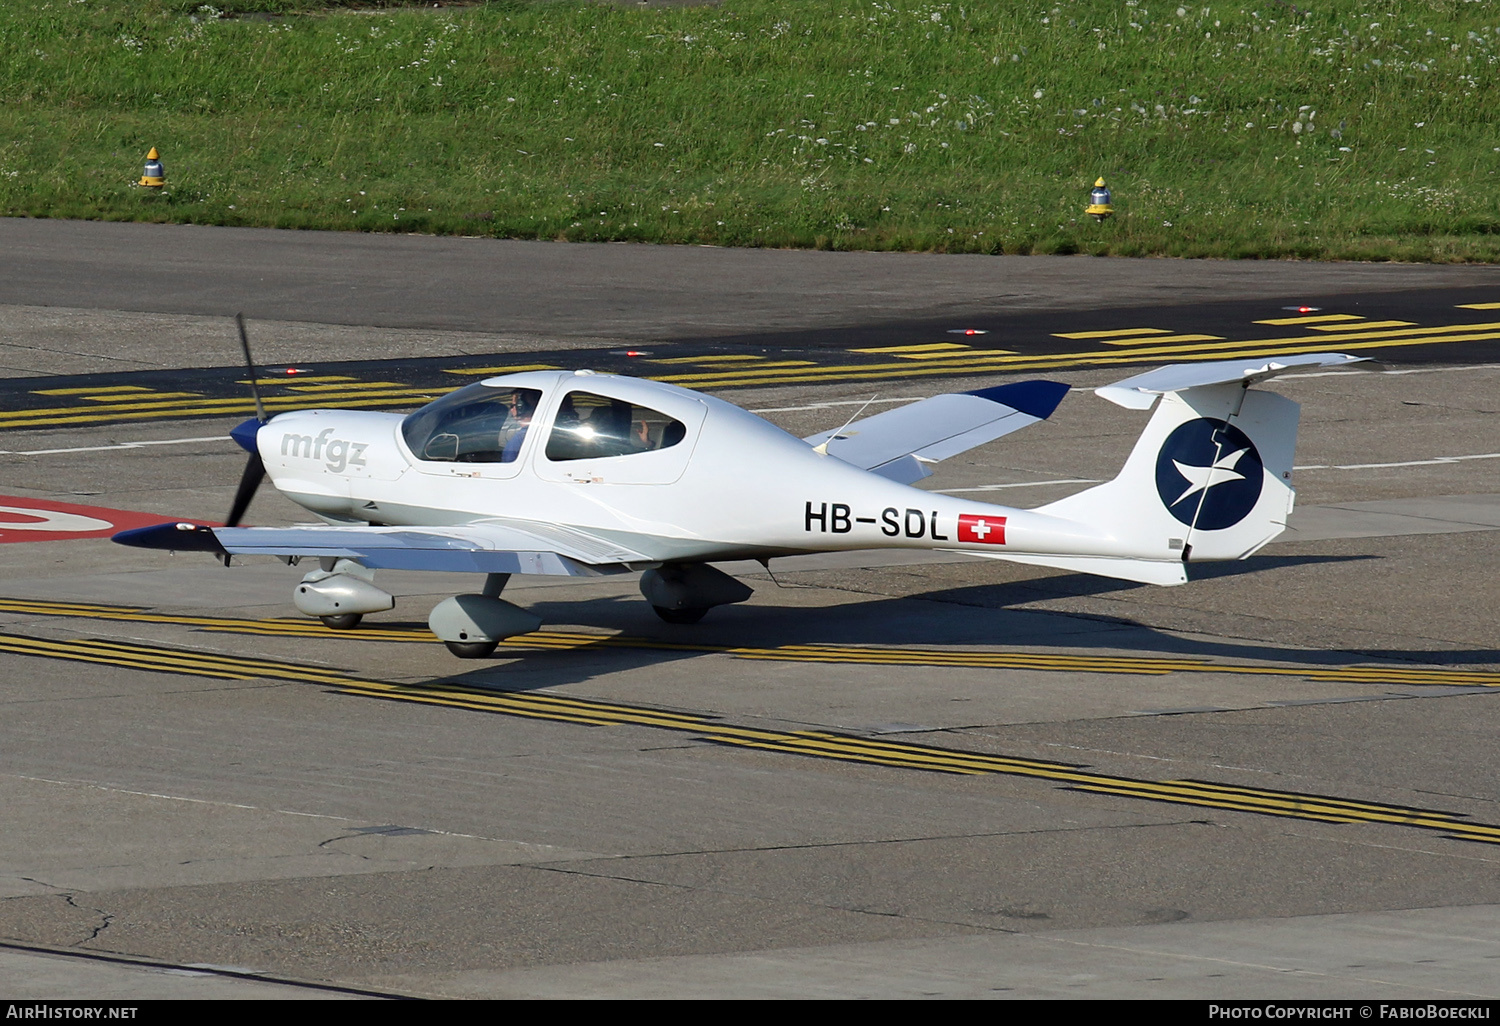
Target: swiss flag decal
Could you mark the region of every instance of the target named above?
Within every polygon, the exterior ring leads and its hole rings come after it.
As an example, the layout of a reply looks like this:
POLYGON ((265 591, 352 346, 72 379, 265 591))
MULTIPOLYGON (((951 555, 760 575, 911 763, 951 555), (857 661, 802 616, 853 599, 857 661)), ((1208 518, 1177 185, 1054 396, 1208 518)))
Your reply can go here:
POLYGON ((993 544, 1005 544, 1006 517, 1002 516, 991 516, 963 514, 958 517, 958 541, 993 544))

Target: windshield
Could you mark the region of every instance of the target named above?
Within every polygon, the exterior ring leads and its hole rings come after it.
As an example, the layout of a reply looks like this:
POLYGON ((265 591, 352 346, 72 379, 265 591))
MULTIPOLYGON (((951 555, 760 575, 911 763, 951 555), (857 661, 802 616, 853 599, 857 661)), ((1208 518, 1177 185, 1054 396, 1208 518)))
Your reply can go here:
POLYGON ((512 463, 516 458, 542 394, 540 390, 523 388, 494 388, 478 382, 457 390, 412 413, 402 423, 403 437, 414 454, 425 461, 512 463))

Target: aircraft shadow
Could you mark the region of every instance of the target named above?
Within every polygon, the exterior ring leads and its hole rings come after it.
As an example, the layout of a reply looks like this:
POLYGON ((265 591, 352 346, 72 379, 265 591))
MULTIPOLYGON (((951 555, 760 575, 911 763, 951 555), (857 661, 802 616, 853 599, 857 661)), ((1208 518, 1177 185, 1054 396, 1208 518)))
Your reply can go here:
MULTIPOLYGON (((508 653, 503 649, 493 659, 457 668, 439 681, 522 691, 586 681, 602 674, 652 667, 738 647, 769 648, 798 645, 911 647, 961 646, 1026 650, 1103 650, 1146 655, 1285 662, 1296 666, 1321 667, 1385 663, 1462 666, 1500 663, 1500 650, 1310 650, 1242 640, 1183 636, 1125 616, 1016 607, 1051 598, 1112 595, 1151 587, 1081 574, 1066 574, 925 592, 902 597, 851 598, 848 602, 811 609, 803 605, 746 605, 715 608, 704 622, 690 626, 664 624, 637 596, 616 596, 585 601, 531 603, 529 607, 548 623, 604 628, 619 634, 555 651, 508 653), (955 615, 955 606, 974 610, 977 615, 955 615), (624 639, 639 639, 639 649, 624 639)), ((1356 556, 1257 556, 1240 562, 1194 566, 1193 579, 1209 579, 1312 564, 1335 564, 1379 557, 1356 556)), ((760 594, 774 593, 775 583, 762 580, 754 582, 760 594)), ((787 592, 801 590, 794 582, 787 592)))

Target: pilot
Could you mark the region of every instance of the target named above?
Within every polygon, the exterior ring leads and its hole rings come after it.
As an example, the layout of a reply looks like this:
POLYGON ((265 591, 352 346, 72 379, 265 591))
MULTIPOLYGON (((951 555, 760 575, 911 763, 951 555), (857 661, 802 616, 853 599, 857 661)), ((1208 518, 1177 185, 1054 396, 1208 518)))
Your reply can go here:
POLYGON ((518 390, 512 394, 509 409, 509 418, 507 429, 511 431, 510 437, 505 441, 500 459, 501 463, 508 463, 516 460, 535 411, 536 400, 529 390, 518 390))

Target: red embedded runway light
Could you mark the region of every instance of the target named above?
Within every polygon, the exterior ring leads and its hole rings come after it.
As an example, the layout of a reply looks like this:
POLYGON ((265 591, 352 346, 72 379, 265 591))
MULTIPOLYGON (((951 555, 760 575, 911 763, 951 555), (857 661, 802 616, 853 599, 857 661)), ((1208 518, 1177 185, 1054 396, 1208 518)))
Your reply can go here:
POLYGON ((986 329, 964 328, 959 329, 949 329, 948 334, 959 334, 969 336, 980 335, 988 333, 986 329))
POLYGON ((1290 306, 1283 306, 1283 310, 1304 314, 1319 312, 1321 308, 1313 306, 1303 305, 1294 305, 1290 306))

